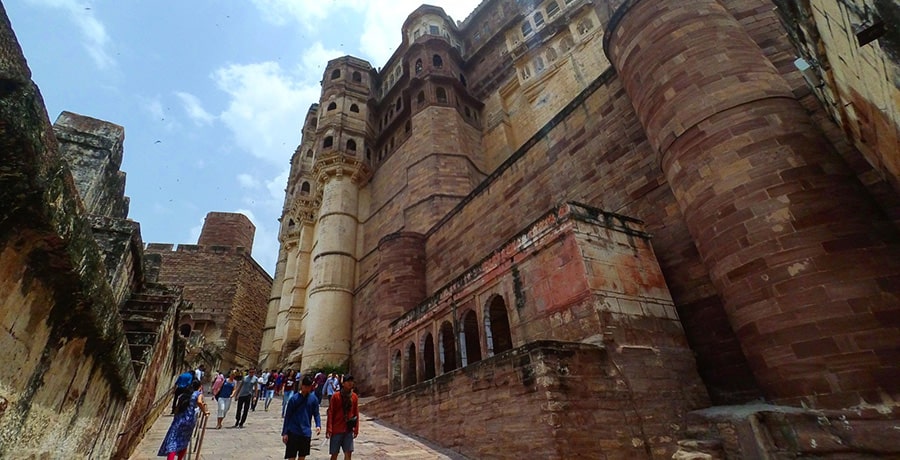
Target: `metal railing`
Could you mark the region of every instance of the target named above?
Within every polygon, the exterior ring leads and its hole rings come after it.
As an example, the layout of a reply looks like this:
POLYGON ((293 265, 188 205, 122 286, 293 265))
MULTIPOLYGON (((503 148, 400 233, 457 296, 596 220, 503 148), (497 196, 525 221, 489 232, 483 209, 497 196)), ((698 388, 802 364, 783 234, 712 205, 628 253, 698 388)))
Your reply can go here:
POLYGON ((188 447, 187 460, 199 459, 205 433, 209 416, 208 414, 198 409, 199 415, 192 434, 188 447))

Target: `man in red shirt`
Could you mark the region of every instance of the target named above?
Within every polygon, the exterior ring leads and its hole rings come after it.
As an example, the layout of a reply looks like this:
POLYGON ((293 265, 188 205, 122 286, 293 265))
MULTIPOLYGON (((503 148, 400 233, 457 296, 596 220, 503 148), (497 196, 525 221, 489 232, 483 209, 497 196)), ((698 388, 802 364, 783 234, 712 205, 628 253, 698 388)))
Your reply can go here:
POLYGON ((337 460, 338 454, 342 449, 344 453, 344 460, 351 460, 353 450, 353 441, 359 434, 359 423, 358 397, 353 391, 354 382, 352 375, 344 375, 343 384, 340 392, 334 394, 331 399, 327 411, 326 438, 330 438, 329 452, 332 460, 337 460))

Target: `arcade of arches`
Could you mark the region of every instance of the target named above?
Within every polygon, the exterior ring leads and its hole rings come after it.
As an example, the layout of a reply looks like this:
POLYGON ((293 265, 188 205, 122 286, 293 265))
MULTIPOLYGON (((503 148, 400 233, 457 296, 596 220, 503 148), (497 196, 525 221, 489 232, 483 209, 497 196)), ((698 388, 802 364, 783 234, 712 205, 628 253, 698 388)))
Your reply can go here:
POLYGON ((480 314, 473 308, 466 308, 456 317, 451 313, 445 317, 424 326, 413 335, 419 339, 415 342, 409 341, 399 349, 393 351, 391 361, 391 391, 396 391, 434 378, 438 375, 450 372, 460 367, 464 367, 513 348, 507 303, 501 295, 495 294, 490 296, 480 314))

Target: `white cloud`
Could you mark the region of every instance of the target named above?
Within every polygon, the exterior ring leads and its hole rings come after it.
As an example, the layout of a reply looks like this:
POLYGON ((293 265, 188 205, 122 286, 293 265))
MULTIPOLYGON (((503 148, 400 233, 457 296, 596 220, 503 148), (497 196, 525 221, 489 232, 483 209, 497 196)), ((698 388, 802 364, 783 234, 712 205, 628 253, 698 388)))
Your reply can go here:
POLYGON ((228 108, 218 116, 231 131, 238 146, 256 157, 274 164, 286 163, 300 140, 300 127, 310 104, 318 101, 320 90, 319 84, 297 84, 274 61, 242 65, 234 64, 214 71, 213 78, 218 87, 230 96, 228 108))
POLYGON ((250 174, 242 173, 237 176, 238 183, 242 188, 246 188, 251 189, 258 188, 260 185, 259 181, 250 174))
POLYGON ((280 217, 280 207, 285 197, 285 188, 288 182, 289 172, 290 174, 289 168, 285 168, 279 175, 266 182, 266 188, 269 192, 271 197, 278 208, 279 215, 280 217))
POLYGON ((91 3, 77 0, 29 0, 30 3, 47 7, 65 10, 70 14, 70 18, 77 26, 84 38, 83 45, 97 67, 101 70, 107 70, 115 66, 115 61, 110 55, 108 48, 110 44, 110 39, 103 24, 96 17, 93 11, 91 3))
POLYGON ((330 60, 346 55, 347 53, 343 51, 335 49, 325 49, 321 42, 317 42, 303 51, 299 68, 298 73, 305 76, 311 83, 322 77, 325 67, 330 60))
POLYGON ((205 110, 197 97, 189 93, 183 92, 175 92, 176 96, 181 100, 182 104, 190 119, 192 119, 196 125, 200 126, 212 124, 216 117, 205 110))
POLYGON ((192 241, 191 245, 199 242, 199 239, 202 232, 203 224, 204 226, 206 216, 204 215, 200 220, 199 224, 190 228, 190 236, 188 241, 192 241))
MULTIPOLYGON (((362 27, 359 37, 360 50, 364 55, 359 57, 369 60, 371 64, 377 67, 382 66, 401 43, 401 26, 411 12, 423 4, 422 0, 337 0, 313 2, 301 0, 252 0, 267 20, 278 25, 298 24, 310 33, 337 22, 349 13, 355 15, 362 15, 362 27)), ((455 21, 462 21, 480 4, 482 0, 433 0, 426 3, 441 7, 455 21)))
POLYGON ((160 97, 156 96, 149 98, 141 96, 137 96, 141 109, 149 115, 153 122, 162 124, 164 128, 167 132, 172 132, 178 127, 178 123, 168 113, 168 108, 164 106, 160 97))

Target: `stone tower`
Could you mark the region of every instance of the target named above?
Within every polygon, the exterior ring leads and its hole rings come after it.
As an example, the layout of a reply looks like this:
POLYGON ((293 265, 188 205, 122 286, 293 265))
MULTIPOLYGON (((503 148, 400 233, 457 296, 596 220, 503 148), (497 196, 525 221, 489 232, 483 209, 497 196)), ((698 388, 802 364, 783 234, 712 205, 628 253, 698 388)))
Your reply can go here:
POLYGON ((356 275, 360 188, 368 178, 369 170, 361 149, 366 145, 368 130, 366 103, 368 98, 371 68, 367 62, 351 57, 345 57, 330 61, 325 71, 320 107, 325 107, 324 113, 320 112, 316 138, 318 150, 313 171, 320 198, 309 264, 309 287, 306 293, 306 325, 303 346, 302 369, 310 369, 322 365, 346 365, 350 359, 351 322, 356 275))
POLYGON ((877 388, 892 386, 884 379, 896 371, 895 364, 860 357, 888 355, 897 343, 880 339, 886 318, 900 314, 900 306, 888 287, 900 272, 896 231, 791 93, 791 88, 732 14, 715 0, 626 2, 610 25, 605 48, 622 79, 650 142, 661 156, 662 169, 687 220, 687 224, 763 392, 774 399, 792 403, 805 396, 825 406, 840 407, 861 400, 878 401, 877 388), (857 376, 870 375, 862 382, 857 376))

